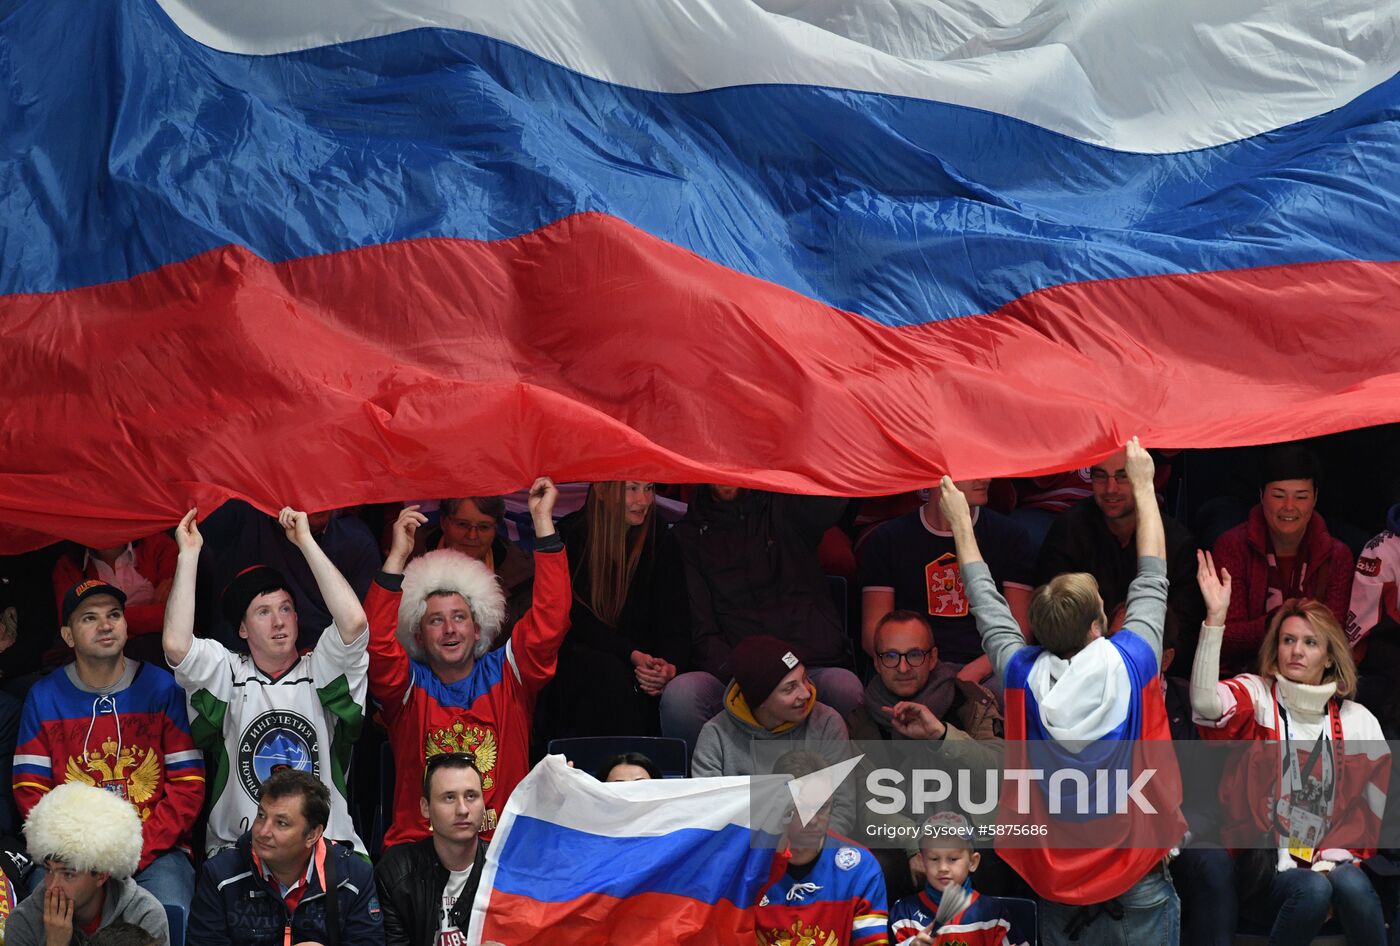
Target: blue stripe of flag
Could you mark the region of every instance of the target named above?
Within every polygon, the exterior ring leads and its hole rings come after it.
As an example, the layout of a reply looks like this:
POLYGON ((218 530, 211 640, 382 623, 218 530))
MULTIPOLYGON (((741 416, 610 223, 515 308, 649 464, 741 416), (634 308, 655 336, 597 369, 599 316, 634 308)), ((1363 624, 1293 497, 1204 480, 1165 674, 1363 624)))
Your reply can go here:
POLYGON ((1400 260, 1400 125, 1394 119, 1400 81, 1394 78, 1334 112, 1244 141, 1181 154, 1147 155, 1110 151, 991 112, 893 96, 796 85, 743 86, 680 95, 639 91, 588 78, 503 42, 452 30, 428 29, 276 56, 254 57, 217 52, 188 39, 151 0, 104 4, 57 0, 25 3, 7 16, 6 32, 22 38, 7 61, 9 97, 26 105, 0 111, 0 135, 11 157, 0 165, 0 292, 47 291, 117 280, 233 242, 275 261, 424 236, 496 239, 521 235, 579 211, 610 213, 705 258, 887 324, 908 324, 988 311, 1035 289, 1077 281, 1341 259, 1400 260))
POLYGON ((562 902, 593 894, 624 898, 646 893, 672 894, 713 904, 725 899, 738 906, 752 906, 765 886, 775 856, 772 848, 752 848, 750 830, 734 824, 719 830, 685 829, 654 837, 615 837, 592 834, 531 817, 516 816, 503 846, 494 885, 495 890, 549 902, 562 902))

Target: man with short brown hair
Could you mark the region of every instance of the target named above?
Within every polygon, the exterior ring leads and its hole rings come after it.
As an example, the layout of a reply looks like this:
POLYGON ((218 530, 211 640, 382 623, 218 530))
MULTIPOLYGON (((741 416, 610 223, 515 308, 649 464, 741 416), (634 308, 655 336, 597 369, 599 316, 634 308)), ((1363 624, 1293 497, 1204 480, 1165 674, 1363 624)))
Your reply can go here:
POLYGON ((389 848, 374 869, 384 908, 386 946, 465 946, 465 928, 485 863, 487 842, 479 836, 485 816, 481 774, 470 753, 442 753, 429 758, 423 780, 420 808, 431 827, 431 837, 389 848))
POLYGON ((321 946, 383 946, 383 920, 370 865, 349 846, 330 841, 323 836, 331 810, 332 795, 322 781, 311 773, 284 767, 272 772, 264 782, 252 826, 236 844, 205 862, 190 911, 187 941, 198 946, 282 946, 312 942, 321 946))

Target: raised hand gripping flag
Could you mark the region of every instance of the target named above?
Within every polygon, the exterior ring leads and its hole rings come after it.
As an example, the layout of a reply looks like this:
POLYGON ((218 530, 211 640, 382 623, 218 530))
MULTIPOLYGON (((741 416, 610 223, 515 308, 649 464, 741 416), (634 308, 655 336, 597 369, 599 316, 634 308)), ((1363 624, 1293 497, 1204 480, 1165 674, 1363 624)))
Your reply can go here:
MULTIPOLYGON (((773 835, 761 833, 766 817, 753 818, 751 780, 746 777, 604 783, 567 766, 562 756, 547 756, 514 790, 492 840, 466 937, 468 943, 534 944, 558 939, 579 946, 610 944, 744 944, 755 943, 753 907, 786 863, 774 849, 773 835)), ((782 803, 778 779, 768 797, 782 803)))
POLYGON ((0 443, 0 543, 13 550, 58 534, 107 546, 170 524, 195 500, 206 509, 235 494, 271 510, 288 501, 307 508, 518 487, 543 470, 567 480, 637 476, 852 494, 883 493, 959 476, 1042 472, 1082 464, 1138 434, 1155 446, 1216 446, 1315 434, 1400 417, 1399 43, 1400 7, 1394 0, 1223 0, 1206 5, 1115 0, 893 0, 832 5, 801 0, 323 0, 314 4, 267 0, 12 0, 0 18, 0 394, 7 408, 0 443))

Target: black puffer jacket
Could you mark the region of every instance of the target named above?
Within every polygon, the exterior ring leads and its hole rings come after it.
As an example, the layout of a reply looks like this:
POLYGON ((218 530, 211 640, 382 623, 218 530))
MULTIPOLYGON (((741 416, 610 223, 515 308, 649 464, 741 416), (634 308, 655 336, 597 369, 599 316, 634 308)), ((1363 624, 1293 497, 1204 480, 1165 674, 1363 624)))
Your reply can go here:
POLYGON ((798 496, 745 490, 732 502, 718 502, 707 487, 701 486, 684 519, 671 531, 681 548, 691 609, 694 665, 724 680, 730 679, 729 652, 740 640, 758 634, 769 634, 790 643, 798 657, 811 667, 851 666, 850 645, 818 561, 817 548, 825 531, 838 522, 849 502, 844 499, 798 496))
MULTIPOLYGON (((383 908, 386 946, 435 946, 442 898, 450 874, 437 858, 431 837, 418 841, 395 845, 383 854, 374 870, 383 908)), ((454 907, 451 918, 454 926, 465 933, 472 904, 476 894, 486 858, 487 842, 480 841, 472 871, 454 907)))

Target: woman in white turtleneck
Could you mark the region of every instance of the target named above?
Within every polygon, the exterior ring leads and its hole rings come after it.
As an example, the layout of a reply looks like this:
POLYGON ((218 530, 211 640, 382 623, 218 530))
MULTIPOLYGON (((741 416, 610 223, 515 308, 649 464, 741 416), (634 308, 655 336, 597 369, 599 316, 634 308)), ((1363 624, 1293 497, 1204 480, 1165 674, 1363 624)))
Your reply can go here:
POLYGON ((1376 748, 1385 739, 1373 714, 1348 698, 1356 691, 1356 669, 1342 629, 1326 606, 1308 599, 1289 599, 1271 616, 1259 656, 1259 672, 1219 680, 1220 647, 1232 588, 1229 573, 1216 568, 1209 553, 1198 552, 1198 580, 1207 609, 1193 668, 1191 698, 1194 722, 1209 739, 1289 741, 1296 749, 1287 757, 1281 747, 1262 781, 1226 786, 1242 799, 1255 797, 1249 789, 1283 797, 1268 808, 1277 813, 1271 825, 1257 825, 1271 831, 1279 846, 1269 905, 1255 904, 1253 909, 1272 921, 1269 946, 1307 946, 1333 910, 1351 946, 1381 946, 1387 941, 1380 899, 1358 862, 1373 851, 1338 845, 1378 835, 1390 760, 1376 748), (1309 795, 1323 800, 1293 804, 1309 795))

